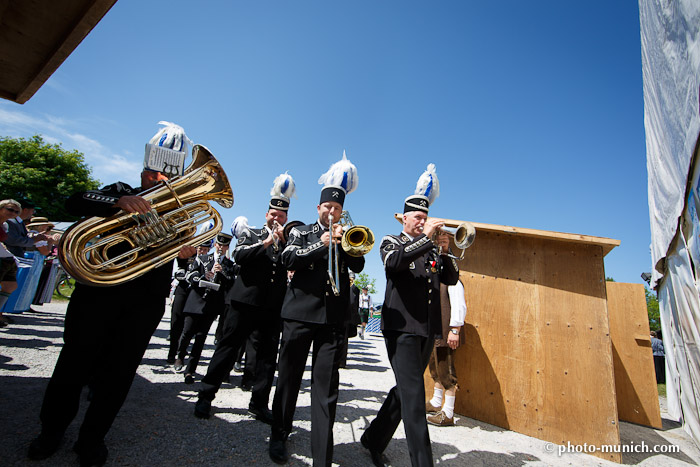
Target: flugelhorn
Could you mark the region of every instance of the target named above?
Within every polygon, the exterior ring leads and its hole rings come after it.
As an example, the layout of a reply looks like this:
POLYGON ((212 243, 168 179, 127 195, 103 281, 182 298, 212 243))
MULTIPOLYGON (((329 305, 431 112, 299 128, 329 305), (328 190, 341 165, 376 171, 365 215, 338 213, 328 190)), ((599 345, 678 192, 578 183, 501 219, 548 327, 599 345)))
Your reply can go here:
POLYGON ((447 255, 460 260, 464 258, 465 250, 473 244, 476 233, 474 226, 468 222, 462 222, 456 227, 441 226, 438 230, 451 236, 456 247, 462 251, 460 257, 457 257, 453 255, 447 255))
POLYGON ((65 270, 79 282, 95 286, 113 286, 132 280, 174 259, 183 244, 200 244, 214 238, 222 230, 222 218, 208 201, 215 201, 226 209, 233 205, 233 193, 224 170, 207 148, 196 144, 193 149, 193 162, 182 175, 139 194, 152 204, 152 210, 147 214, 133 214, 122 211, 108 218, 91 217, 74 224, 66 231, 58 245, 60 261, 65 270), (211 220, 214 224, 212 228, 198 235, 197 226, 211 220))

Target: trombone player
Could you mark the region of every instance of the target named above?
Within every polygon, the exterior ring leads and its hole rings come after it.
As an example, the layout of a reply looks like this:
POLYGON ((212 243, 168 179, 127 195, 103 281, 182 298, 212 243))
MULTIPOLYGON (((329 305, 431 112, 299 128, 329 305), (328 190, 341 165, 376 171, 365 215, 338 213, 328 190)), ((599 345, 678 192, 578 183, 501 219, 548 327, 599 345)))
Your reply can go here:
MULTIPOLYGON (((109 455, 104 440, 127 395, 139 364, 151 338, 165 311, 165 300, 169 293, 173 265, 171 261, 129 282, 109 287, 97 287, 77 283, 66 312, 63 347, 46 390, 40 414, 41 434, 30 443, 27 455, 30 459, 39 460, 48 458, 59 449, 65 430, 77 414, 82 389, 89 381, 93 394, 73 449, 78 454, 81 465, 102 465, 109 455)), ((125 183, 119 182, 97 190, 73 194, 66 203, 67 210, 73 215, 108 217, 122 210, 129 213, 145 213, 150 211, 150 203, 138 194, 177 173, 164 173, 162 166, 149 165, 149 146, 155 145, 175 158, 180 175, 184 169, 188 140, 182 127, 166 122, 160 122, 166 125, 152 139, 147 147, 140 188, 133 188, 125 183)), ((190 246, 181 246, 178 258, 193 256, 196 250, 190 246)))
POLYGON ((329 264, 329 255, 339 243, 343 234, 340 220, 346 195, 357 187, 357 170, 344 156, 342 160, 334 164, 318 181, 324 185, 317 208, 318 220, 312 224, 299 226, 291 230, 289 241, 282 254, 282 260, 287 269, 295 271, 287 290, 282 308, 282 342, 279 355, 278 378, 273 403, 273 420, 269 446, 269 456, 275 463, 284 464, 290 458, 285 444, 292 428, 297 399, 310 348, 313 344, 311 403, 311 447, 314 466, 331 466, 333 447, 332 432, 335 416, 339 382, 339 365, 344 346, 346 323, 349 319, 349 270, 361 273, 365 261, 363 256, 352 257, 339 247, 335 264, 329 264), (331 282, 337 286, 337 296, 331 282))

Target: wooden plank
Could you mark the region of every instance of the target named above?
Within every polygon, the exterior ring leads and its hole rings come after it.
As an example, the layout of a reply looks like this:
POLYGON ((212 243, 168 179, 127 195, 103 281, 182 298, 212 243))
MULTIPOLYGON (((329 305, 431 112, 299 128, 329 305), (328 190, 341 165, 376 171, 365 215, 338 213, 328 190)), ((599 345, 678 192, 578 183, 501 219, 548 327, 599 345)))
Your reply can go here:
MULTIPOLYGON (((460 264, 467 302, 466 343, 456 353, 456 368, 460 384, 456 404, 456 413, 559 444, 619 445, 619 434, 605 289, 602 246, 596 243, 572 242, 479 229, 476 241, 460 264)), ((622 459, 619 453, 597 453, 599 457, 618 462, 622 459)), ((427 396, 432 395, 432 381, 426 381, 427 396)))
POLYGON ((662 428, 659 403, 650 336, 644 288, 643 284, 634 284, 607 282, 607 296, 613 354, 614 369, 619 418, 626 421, 656 428, 662 428))
MULTIPOLYGON (((603 251, 603 256, 607 255, 612 249, 620 245, 620 241, 615 239, 585 235, 533 229, 472 222, 477 232, 484 231, 507 234, 575 243, 597 245, 601 247, 603 251)), ((454 227, 458 226, 462 221, 450 219, 440 218, 447 226, 454 227)), ((400 222, 402 222, 402 214, 397 213, 393 216, 400 222)))

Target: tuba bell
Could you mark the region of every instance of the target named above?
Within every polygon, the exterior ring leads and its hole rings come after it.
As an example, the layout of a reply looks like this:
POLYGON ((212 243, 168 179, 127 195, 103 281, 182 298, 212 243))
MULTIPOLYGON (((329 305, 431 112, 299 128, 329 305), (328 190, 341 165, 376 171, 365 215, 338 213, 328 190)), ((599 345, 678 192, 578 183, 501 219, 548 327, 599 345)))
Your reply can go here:
POLYGON ((233 204, 233 193, 225 172, 216 159, 206 147, 196 144, 193 149, 193 161, 183 174, 143 192, 141 196, 151 203, 152 211, 146 214, 127 213, 122 211, 110 217, 90 217, 73 224, 62 236, 58 246, 60 262, 67 273, 80 282, 94 286, 114 286, 134 279, 174 259, 183 244, 200 244, 213 238, 221 231, 223 223, 221 216, 208 201, 215 201, 224 208, 230 208, 233 204), (197 235, 197 226, 210 221, 214 227, 197 235))

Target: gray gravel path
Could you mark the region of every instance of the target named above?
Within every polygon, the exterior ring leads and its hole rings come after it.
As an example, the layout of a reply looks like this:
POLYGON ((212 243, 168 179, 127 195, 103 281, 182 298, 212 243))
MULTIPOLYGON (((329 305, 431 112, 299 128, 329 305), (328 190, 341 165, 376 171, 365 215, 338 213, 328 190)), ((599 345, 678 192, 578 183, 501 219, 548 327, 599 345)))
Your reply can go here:
MULTIPOLYGON (((251 395, 237 387, 241 375, 233 374, 230 385, 225 383, 214 402, 212 419, 200 420, 192 416, 197 385, 185 385, 182 376, 165 363, 169 318, 167 312, 150 344, 129 395, 106 440, 109 450, 108 465, 131 466, 208 465, 216 466, 273 465, 267 454, 269 427, 249 416, 246 409, 251 395)), ((76 466, 78 457, 70 450, 80 423, 74 422, 69 429, 61 449, 48 461, 32 462, 25 459, 26 448, 39 429, 38 415, 44 390, 61 347, 66 302, 55 302, 36 308, 39 312, 13 316, 15 323, 0 330, 0 465, 76 466)), ((429 427, 436 466, 511 466, 534 465, 612 466, 617 465, 586 454, 568 453, 559 456, 549 443, 465 417, 458 417, 456 427, 429 427)), ((348 368, 341 370, 341 388, 334 432, 335 443, 334 460, 337 465, 355 467, 372 465, 368 455, 359 443, 359 438, 380 407, 386 393, 394 384, 381 335, 372 335, 365 339, 351 338, 348 368)), ((656 430, 625 423, 620 424, 623 443, 645 443, 651 446, 679 445, 681 452, 670 454, 623 454, 623 463, 647 466, 699 465, 700 452, 678 424, 670 420, 663 410, 664 430, 656 430)), ((299 399, 294 431, 288 444, 292 457, 289 466, 310 466, 310 376, 307 370, 299 399)), ((393 466, 410 466, 402 424, 385 453, 393 466)), ((203 373, 213 352, 213 339, 210 335, 198 370, 203 373)))

